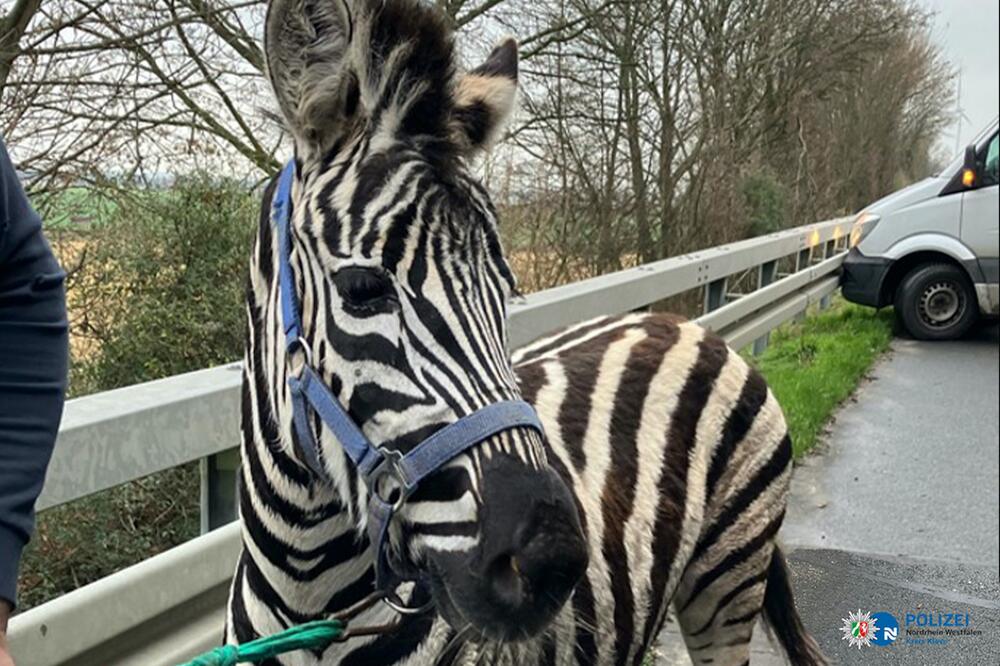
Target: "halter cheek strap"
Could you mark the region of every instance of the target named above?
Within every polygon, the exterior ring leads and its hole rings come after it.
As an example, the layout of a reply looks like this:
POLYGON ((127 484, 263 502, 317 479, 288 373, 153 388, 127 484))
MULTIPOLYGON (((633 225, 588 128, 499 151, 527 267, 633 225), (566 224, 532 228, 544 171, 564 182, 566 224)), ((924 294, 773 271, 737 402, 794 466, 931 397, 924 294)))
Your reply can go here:
POLYGON ((502 401, 488 405, 440 429, 405 454, 376 447, 364 435, 313 367, 310 350, 304 336, 290 259, 291 245, 291 193, 295 162, 289 162, 282 170, 272 205, 272 218, 279 240, 279 288, 289 368, 295 358, 302 357, 301 368, 288 379, 293 411, 293 422, 305 463, 318 478, 329 479, 311 422, 314 413, 330 431, 362 475, 369 490, 368 529, 370 539, 375 549, 376 588, 389 594, 402 579, 392 570, 388 556, 388 532, 393 516, 424 480, 463 452, 499 433, 513 428, 530 428, 543 435, 543 428, 533 407, 523 401, 502 401), (386 479, 391 480, 396 496, 385 498, 380 493, 387 491, 386 479))

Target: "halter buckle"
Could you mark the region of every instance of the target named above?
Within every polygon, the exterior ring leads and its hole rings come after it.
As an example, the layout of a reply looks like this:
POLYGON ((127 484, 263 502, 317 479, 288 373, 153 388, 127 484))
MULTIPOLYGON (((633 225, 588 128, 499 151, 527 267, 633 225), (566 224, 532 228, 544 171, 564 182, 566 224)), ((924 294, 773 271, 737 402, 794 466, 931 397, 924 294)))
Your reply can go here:
POLYGON ((404 454, 398 451, 381 448, 377 450, 382 455, 382 460, 372 473, 369 483, 370 490, 380 501, 390 506, 393 514, 398 511, 411 493, 402 464, 404 454), (382 479, 390 478, 395 482, 398 493, 397 497, 393 500, 382 495, 382 479))

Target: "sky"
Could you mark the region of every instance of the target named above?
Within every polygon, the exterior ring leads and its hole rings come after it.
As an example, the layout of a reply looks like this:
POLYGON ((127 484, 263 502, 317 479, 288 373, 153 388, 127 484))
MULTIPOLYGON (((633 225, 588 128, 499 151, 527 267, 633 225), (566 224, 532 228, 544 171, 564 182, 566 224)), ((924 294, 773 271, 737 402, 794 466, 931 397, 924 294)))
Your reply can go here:
POLYGON ((961 90, 960 107, 963 113, 961 120, 945 130, 939 140, 940 147, 950 155, 955 154, 957 144, 959 153, 1000 111, 1000 40, 997 35, 1000 22, 1000 2, 996 0, 920 0, 921 4, 936 14, 933 18, 932 36, 942 48, 944 55, 961 73, 961 90))

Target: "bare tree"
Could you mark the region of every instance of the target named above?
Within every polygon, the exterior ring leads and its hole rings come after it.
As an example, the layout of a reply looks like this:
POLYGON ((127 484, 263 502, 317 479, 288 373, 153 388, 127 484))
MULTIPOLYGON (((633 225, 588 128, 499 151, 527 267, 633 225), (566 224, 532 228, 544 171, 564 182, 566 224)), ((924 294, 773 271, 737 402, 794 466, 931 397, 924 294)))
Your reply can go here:
POLYGON ((265 99, 261 54, 250 32, 265 4, 260 0, 218 3, 201 0, 47 0, 22 46, 18 72, 8 80, 9 98, 4 101, 3 130, 15 138, 21 165, 35 175, 31 185, 37 190, 71 180, 96 180, 114 174, 129 179, 142 178, 177 167, 212 167, 222 160, 246 174, 277 169, 274 153, 281 134, 260 108, 259 101, 265 99))
MULTIPOLYGON (((527 86, 527 117, 514 133, 521 159, 541 166, 518 166, 536 199, 558 207, 556 231, 547 234, 550 248, 571 248, 583 237, 592 269, 598 272, 760 233, 758 201, 777 201, 766 210, 771 228, 853 210, 889 189, 891 181, 916 177, 947 108, 948 70, 926 38, 926 16, 905 0, 665 0, 646 2, 623 0, 599 7, 597 0, 562 0, 547 3, 547 20, 554 25, 582 17, 586 25, 573 41, 534 51, 527 86), (866 119, 850 106, 863 100, 885 100, 877 112, 869 105, 866 119), (876 150, 880 159, 866 162, 863 156, 876 150)), ((581 261, 563 260, 560 265, 581 265, 581 261)), ((569 269, 556 279, 571 279, 569 269)))
POLYGON ((16 0, 8 10, 0 14, 0 99, 2 99, 4 88, 14 60, 20 53, 20 41, 32 18, 40 7, 41 0, 16 0))

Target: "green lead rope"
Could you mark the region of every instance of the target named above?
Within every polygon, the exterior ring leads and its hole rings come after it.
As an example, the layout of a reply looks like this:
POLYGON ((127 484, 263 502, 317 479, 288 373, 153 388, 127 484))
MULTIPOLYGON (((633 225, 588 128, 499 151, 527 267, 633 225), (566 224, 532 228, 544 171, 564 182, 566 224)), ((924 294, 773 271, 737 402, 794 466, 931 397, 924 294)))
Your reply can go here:
POLYGON ((211 650, 179 666, 233 666, 244 662, 258 663, 266 659, 292 651, 310 649, 323 649, 344 636, 345 626, 340 619, 314 621, 293 627, 279 633, 238 645, 226 645, 211 650))

